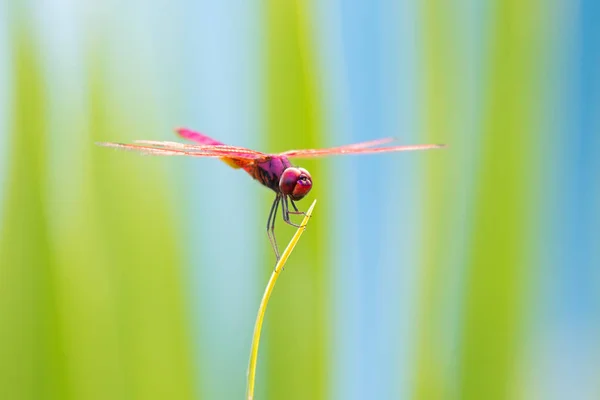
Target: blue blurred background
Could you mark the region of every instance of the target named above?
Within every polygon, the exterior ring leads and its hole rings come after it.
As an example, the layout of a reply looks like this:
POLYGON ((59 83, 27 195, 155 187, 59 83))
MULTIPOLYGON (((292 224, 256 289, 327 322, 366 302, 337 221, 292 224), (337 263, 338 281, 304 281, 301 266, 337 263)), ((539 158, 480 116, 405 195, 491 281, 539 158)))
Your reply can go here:
MULTIPOLYGON (((231 399, 244 397, 251 336, 259 300, 275 261, 263 230, 273 195, 244 174, 214 160, 148 157, 93 146, 95 141, 174 140, 174 127, 186 126, 228 143, 272 153, 294 148, 333 146, 394 135, 401 144, 448 143, 446 150, 297 161, 311 171, 315 186, 303 208, 318 198, 315 214, 276 287, 267 314, 260 352, 256 398, 263 399, 598 399, 600 395, 600 56, 600 4, 592 0, 392 1, 163 0, 155 1, 0 0, 0 399, 231 399)), ((294 232, 278 220, 277 235, 282 246, 294 232)))

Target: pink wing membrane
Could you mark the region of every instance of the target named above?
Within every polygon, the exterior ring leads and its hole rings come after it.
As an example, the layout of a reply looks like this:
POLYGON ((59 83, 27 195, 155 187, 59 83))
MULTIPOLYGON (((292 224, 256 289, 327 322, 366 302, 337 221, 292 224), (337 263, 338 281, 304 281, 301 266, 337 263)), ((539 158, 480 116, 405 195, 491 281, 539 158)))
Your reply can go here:
MULTIPOLYGON (((365 143, 373 143, 371 142, 367 142, 357 144, 324 149, 291 150, 279 154, 279 155, 291 158, 305 158, 329 156, 333 155, 352 154, 371 154, 391 152, 410 151, 436 149, 447 147, 444 145, 437 144, 415 145, 395 146, 371 148, 366 148, 365 143)), ((388 139, 380 139, 384 141, 388 139)))
POLYGON ((158 155, 173 156, 175 155, 184 156, 222 158, 232 158, 248 160, 260 160, 269 157, 263 153, 240 147, 221 145, 192 145, 173 142, 147 141, 139 141, 135 144, 129 144, 105 142, 96 144, 103 146, 138 152, 149 155, 158 155))
POLYGON ((198 145, 175 142, 167 141, 136 140, 135 140, 134 143, 139 145, 148 146, 156 148, 179 149, 196 152, 208 152, 229 153, 252 154, 258 156, 267 156, 264 153, 238 146, 233 146, 221 144, 217 145, 198 145))
MULTIPOLYGON (((247 161, 259 162, 269 159, 270 155, 242 147, 226 145, 201 133, 184 128, 180 128, 175 131, 182 137, 199 144, 189 144, 167 141, 157 141, 143 140, 135 141, 135 144, 110 143, 96 143, 102 146, 134 151, 150 155, 179 155, 197 157, 206 157, 230 159, 236 159, 243 163, 247 161)), ((445 147, 445 145, 432 144, 382 147, 374 147, 394 141, 394 138, 384 138, 375 140, 323 149, 314 149, 292 150, 281 153, 278 155, 293 158, 307 158, 346 154, 366 154, 435 149, 445 147)))
MULTIPOLYGON (((223 145, 223 143, 207 136, 199 132, 195 131, 185 128, 179 128, 175 131, 183 138, 193 141, 202 145, 223 145)), ((389 137, 391 138, 385 138, 369 141, 347 145, 339 146, 333 149, 358 148, 363 148, 376 146, 391 142, 396 139, 389 137)), ((136 141, 140 143, 143 141, 136 141)))
POLYGON ((349 149, 355 149, 373 147, 392 142, 397 139, 390 137, 384 138, 352 144, 333 147, 328 150, 349 149))

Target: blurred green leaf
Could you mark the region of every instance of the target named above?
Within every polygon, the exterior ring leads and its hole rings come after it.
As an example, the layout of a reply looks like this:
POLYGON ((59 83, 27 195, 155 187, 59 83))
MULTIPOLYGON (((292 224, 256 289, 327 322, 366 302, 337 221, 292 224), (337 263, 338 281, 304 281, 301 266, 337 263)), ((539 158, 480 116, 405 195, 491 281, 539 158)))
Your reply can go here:
POLYGON ((519 382, 518 376, 525 309, 527 302, 525 282, 531 268, 532 242, 532 231, 537 204, 535 166, 538 160, 541 91, 539 81, 543 50, 541 33, 545 26, 543 6, 541 1, 522 2, 512 1, 498 1, 495 6, 496 18, 490 33, 489 85, 486 89, 484 118, 483 153, 476 185, 475 222, 468 260, 464 317, 464 332, 461 346, 462 364, 460 368, 459 397, 466 399, 502 399, 513 398, 519 382))
POLYGON ((41 66, 30 34, 24 29, 14 30, 13 55, 14 87, 13 98, 13 127, 11 131, 7 189, 0 227, 0 399, 65 399, 68 392, 65 371, 64 343, 56 282, 56 262, 49 233, 46 184, 46 114, 44 84, 41 66))
MULTIPOLYGON (((157 114, 146 88, 127 87, 116 90, 115 76, 107 73, 107 57, 101 47, 91 48, 87 58, 89 97, 89 131, 81 128, 82 115, 73 115, 72 120, 61 121, 70 135, 52 135, 52 127, 46 117, 51 99, 43 90, 46 86, 38 57, 40 50, 30 40, 31 25, 24 22, 12 37, 14 53, 14 126, 11 137, 8 187, 0 234, 0 398, 5 399, 131 399, 196 398, 184 270, 177 238, 167 181, 160 161, 96 147, 93 141, 122 138, 126 132, 151 132, 155 124, 152 116, 157 114), (121 95, 133 94, 136 106, 123 111, 121 95)), ((53 104, 53 110, 72 106, 73 99, 61 98, 53 104)), ((115 69, 125 75, 125 69, 115 69)))
MULTIPOLYGON (((309 227, 310 233, 298 246, 284 273, 291 275, 279 284, 277 291, 278 301, 271 306, 270 319, 266 326, 268 340, 265 353, 267 366, 268 396, 274 399, 318 399, 326 397, 326 333, 328 328, 326 307, 327 269, 323 266, 328 246, 322 218, 313 218, 309 227)), ((320 108, 316 93, 316 67, 310 37, 307 4, 301 1, 285 2, 270 0, 267 4, 267 22, 266 115, 269 149, 275 151, 297 148, 323 147, 322 134, 320 130, 320 108)), ((327 195, 324 188, 327 180, 323 163, 303 160, 302 164, 320 183, 316 183, 308 198, 324 199, 323 209, 327 209, 327 195)), ((294 232, 278 219, 277 238, 284 243, 294 232)), ((261 376, 256 388, 261 387, 261 376)), ((299 203, 300 208, 305 208, 304 203, 299 203)))
POLYGON ((452 282, 452 274, 460 272, 455 270, 448 253, 451 249, 464 245, 456 225, 464 222, 448 210, 459 210, 464 199, 457 191, 469 177, 461 169, 465 153, 465 144, 459 141, 459 114, 464 111, 465 98, 460 96, 463 89, 458 86, 459 81, 457 72, 461 67, 461 44, 456 36, 452 11, 455 4, 435 1, 421 2, 423 21, 423 94, 422 117, 425 130, 424 142, 449 144, 448 148, 432 153, 425 152, 421 157, 426 166, 424 203, 422 209, 423 214, 422 261, 419 272, 420 284, 418 306, 419 320, 415 327, 417 343, 416 375, 414 393, 415 398, 426 400, 449 398, 451 388, 450 381, 453 377, 448 376, 444 358, 445 340, 448 336, 448 327, 444 326, 444 313, 447 309, 448 282, 452 282))

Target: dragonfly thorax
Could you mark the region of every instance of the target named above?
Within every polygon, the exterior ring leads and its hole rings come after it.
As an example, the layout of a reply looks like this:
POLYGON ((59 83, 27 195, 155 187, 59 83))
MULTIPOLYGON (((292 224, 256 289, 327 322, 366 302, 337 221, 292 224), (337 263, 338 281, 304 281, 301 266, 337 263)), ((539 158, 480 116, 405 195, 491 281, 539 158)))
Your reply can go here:
POLYGON ((279 184, 279 188, 282 194, 288 196, 295 201, 302 199, 312 188, 312 179, 308 171, 304 168, 288 167, 281 175, 279 184))

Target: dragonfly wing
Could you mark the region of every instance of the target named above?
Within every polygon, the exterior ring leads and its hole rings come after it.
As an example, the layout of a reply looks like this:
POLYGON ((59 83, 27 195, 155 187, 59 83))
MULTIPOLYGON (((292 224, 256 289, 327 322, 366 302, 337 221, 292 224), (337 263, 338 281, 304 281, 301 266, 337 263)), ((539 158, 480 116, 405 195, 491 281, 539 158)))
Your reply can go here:
POLYGON ((134 144, 129 144, 109 142, 96 142, 96 145, 130 151, 135 151, 143 154, 150 155, 183 155, 181 149, 173 149, 163 148, 140 145, 134 144))
POLYGON ((339 147, 324 149, 316 149, 294 150, 284 152, 279 154, 279 155, 291 158, 307 158, 329 156, 347 154, 371 154, 393 152, 423 150, 436 149, 446 147, 445 145, 435 144, 417 145, 397 146, 368 148, 364 148, 363 143, 359 143, 358 146, 354 145, 341 146, 339 147))
POLYGON ((384 138, 352 144, 339 146, 330 149, 328 150, 349 149, 356 149, 373 147, 382 145, 396 140, 395 138, 390 137, 384 138))
POLYGON ((266 154, 243 148, 234 146, 218 145, 191 145, 174 142, 146 141, 139 141, 134 144, 129 144, 106 142, 96 143, 101 146, 116 148, 131 151, 135 151, 143 154, 152 155, 175 156, 182 156, 220 158, 229 165, 236 168, 241 168, 252 165, 257 162, 262 162, 270 157, 266 154))
POLYGON ((242 147, 225 145, 198 145, 167 141, 135 140, 134 143, 143 147, 148 147, 168 149, 179 150, 183 150, 188 152, 207 153, 205 152, 223 154, 241 154, 250 156, 251 155, 257 158, 259 158, 267 155, 261 152, 256 151, 242 147))

